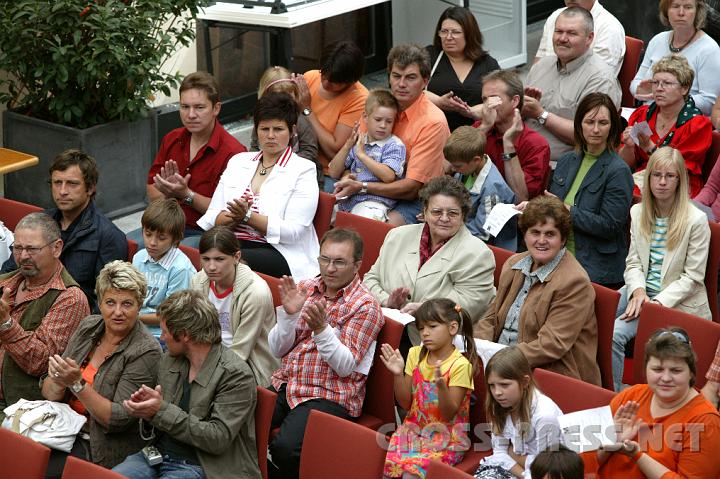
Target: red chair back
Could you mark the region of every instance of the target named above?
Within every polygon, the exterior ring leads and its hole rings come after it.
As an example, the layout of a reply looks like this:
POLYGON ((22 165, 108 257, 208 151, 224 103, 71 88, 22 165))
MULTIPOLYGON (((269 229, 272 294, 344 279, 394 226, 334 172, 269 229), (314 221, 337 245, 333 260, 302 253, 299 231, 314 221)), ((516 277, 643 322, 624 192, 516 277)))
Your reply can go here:
POLYGON ((72 456, 68 456, 63 470, 62 479, 124 479, 124 476, 100 466, 72 456))
POLYGON ((435 460, 431 460, 428 466, 426 475, 426 479, 472 479, 474 476, 467 474, 461 470, 435 460))
POLYGON ((9 230, 14 231, 17 224, 23 217, 30 213, 43 211, 43 208, 33 205, 5 198, 0 197, 0 219, 9 230))
POLYGON ((712 131, 712 142, 710 147, 707 151, 705 161, 704 161, 702 170, 703 182, 707 182, 712 173, 711 173, 715 166, 717 162, 718 156, 720 156, 720 131, 712 131))
POLYGON ((550 371, 539 368, 536 368, 533 373, 534 378, 537 385, 541 392, 553 400, 564 413, 569 413, 608 405, 615 395, 614 392, 586 382, 550 371))
POLYGON ((697 357, 696 367, 697 371, 695 386, 701 388, 706 382, 705 375, 715 356, 716 348, 720 339, 720 324, 674 309, 665 307, 654 303, 645 303, 640 314, 637 334, 635 338, 633 361, 633 383, 646 383, 644 361, 644 348, 651 335, 659 329, 671 327, 679 327, 685 330, 688 334, 697 357))
POLYGON ((498 286, 501 273, 504 263, 515 253, 492 245, 488 245, 494 256, 495 260, 494 283, 496 287, 498 286))
POLYGON ((316 212, 313 223, 319 241, 330 227, 330 223, 335 202, 335 196, 324 192, 320 192, 316 212))
POLYGON ((0 428, 0 469, 2 470, 0 476, 7 478, 38 479, 44 479, 50 455, 50 449, 26 437, 6 429, 0 428))
POLYGON ((276 278, 265 274, 260 272, 254 272, 263 279, 264 279, 270 288, 273 300, 274 307, 276 307, 282 304, 280 299, 279 286, 281 282, 280 278, 276 278))
POLYGON ((202 264, 199 250, 195 248, 180 244, 178 247, 190 260, 197 271, 200 271, 202 268, 202 264))
MULTIPOLYGON (((391 425, 394 430, 395 421, 394 378, 379 358, 382 344, 388 344, 396 350, 399 346, 404 328, 402 324, 386 317, 385 322, 378 336, 373 363, 368 375, 366 383, 366 393, 361 416, 357 419, 357 423, 377 431, 382 425, 391 425)), ((384 433, 390 432, 383 429, 384 433)))
POLYGON ((379 479, 382 475, 386 452, 382 445, 387 442, 384 436, 368 428, 314 409, 309 416, 304 435, 299 474, 300 479, 321 479, 330 478, 357 479, 379 479))
POLYGON ((635 106, 635 100, 630 91, 629 87, 638 69, 639 64, 644 45, 642 40, 625 35, 625 42, 626 50, 622 65, 618 74, 618 78, 621 88, 622 95, 621 106, 631 108, 635 106))
POLYGON ((481 360, 473 378, 474 388, 469 414, 470 430, 469 437, 473 446, 470 450, 465 453, 461 462, 456 465, 455 468, 472 475, 477 469, 480 459, 492 454, 492 447, 490 441, 490 430, 486 420, 485 404, 486 394, 486 387, 484 375, 484 366, 481 360))
POLYGON ((614 390, 612 371, 612 354, 611 349, 615 318, 620 297, 620 293, 614 290, 592 283, 593 288, 595 292, 595 312, 597 323, 598 342, 597 357, 597 361, 600 368, 601 376, 603 387, 612 391, 614 390))
POLYGON ((138 249, 138 244, 135 240, 127 239, 128 258, 127 259, 128 262, 132 262, 134 255, 137 253, 138 249))
POLYGON ((359 270, 359 274, 361 278, 370 269, 377 259, 386 236, 393 226, 388 223, 386 223, 363 217, 346 212, 338 211, 336 215, 335 224, 335 228, 347 228, 355 231, 362 237, 363 241, 364 251, 361 266, 359 270))
POLYGON ((705 278, 705 284, 708 297, 708 301, 714 323, 720 323, 720 315, 718 309, 718 275, 720 268, 720 224, 710 220, 709 224, 711 235, 707 260, 705 278))
POLYGON ((267 455, 271 423, 277 397, 277 394, 261 386, 256 386, 257 396, 257 400, 255 412, 255 431, 257 450, 259 468, 263 479, 268 479, 267 459, 267 455))

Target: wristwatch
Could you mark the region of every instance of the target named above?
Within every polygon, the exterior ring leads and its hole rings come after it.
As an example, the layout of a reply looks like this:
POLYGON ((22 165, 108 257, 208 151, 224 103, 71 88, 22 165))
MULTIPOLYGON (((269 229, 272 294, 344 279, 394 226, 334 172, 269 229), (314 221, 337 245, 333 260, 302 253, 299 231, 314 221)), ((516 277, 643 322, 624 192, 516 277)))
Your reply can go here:
POLYGON ((549 115, 549 112, 545 110, 537 119, 540 125, 545 125, 549 115))
POLYGON ((501 157, 503 161, 509 161, 517 156, 517 152, 511 152, 509 153, 502 153, 501 157))
POLYGON ((12 318, 10 317, 9 316, 8 320, 1 324, 0 325, 0 332, 8 330, 12 325, 12 318))
POLYGON ((195 194, 196 193, 191 190, 189 190, 189 194, 183 199, 183 203, 186 205, 191 206, 193 203, 195 194))
POLYGON ((252 211, 249 207, 245 215, 242 220, 242 223, 247 223, 251 217, 252 213, 252 211))
POLYGON ((86 382, 83 378, 79 380, 70 385, 70 389, 72 393, 76 395, 78 394, 85 388, 86 382))
POLYGON ((312 112, 313 111, 309 108, 304 108, 302 111, 302 115, 305 116, 309 116, 312 112))
POLYGON ((360 193, 363 194, 367 194, 368 192, 368 183, 366 182, 362 182, 362 188, 360 189, 360 193))

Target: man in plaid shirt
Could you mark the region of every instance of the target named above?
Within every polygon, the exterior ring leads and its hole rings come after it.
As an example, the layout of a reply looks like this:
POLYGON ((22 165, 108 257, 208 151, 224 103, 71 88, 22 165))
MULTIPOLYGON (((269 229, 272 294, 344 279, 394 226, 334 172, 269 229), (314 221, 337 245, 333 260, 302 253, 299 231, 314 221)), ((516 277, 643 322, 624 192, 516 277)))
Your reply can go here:
POLYGON ((377 336, 384 323, 380 305, 360 280, 358 274, 363 251, 362 239, 355 232, 342 229, 332 229, 321 239, 319 260, 320 277, 295 284, 291 278, 283 277, 280 289, 282 307, 277 308, 277 323, 269 333, 269 343, 272 354, 282 359, 281 368, 272 376, 272 387, 278 394, 271 428, 280 427, 280 432, 270 445, 273 464, 268 465, 270 478, 294 479, 298 477, 300 454, 305 427, 310 411, 315 409, 347 419, 360 416, 365 394, 365 383, 375 350, 377 336))
POLYGON ((703 393, 708 400, 717 408, 720 401, 720 341, 715 354, 715 357, 709 369, 706 374, 706 383, 702 390, 703 393))

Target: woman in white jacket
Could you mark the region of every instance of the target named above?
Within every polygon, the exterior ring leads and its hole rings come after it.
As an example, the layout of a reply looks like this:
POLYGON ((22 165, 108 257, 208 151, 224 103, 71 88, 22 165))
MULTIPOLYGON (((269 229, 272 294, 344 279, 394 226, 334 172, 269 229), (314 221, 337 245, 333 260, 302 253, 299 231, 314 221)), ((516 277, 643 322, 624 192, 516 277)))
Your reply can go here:
POLYGON ((287 93, 268 93, 258 100, 254 113, 254 123, 261 151, 257 153, 240 153, 230 159, 214 193, 207 211, 196 223, 207 231, 215 225, 230 226, 241 243, 243 258, 253 270, 277 277, 290 274, 297 280, 312 278, 320 272, 317 263, 319 244, 313 224, 319 193, 314 163, 293 153, 289 143, 296 130, 297 108, 293 99, 287 93))

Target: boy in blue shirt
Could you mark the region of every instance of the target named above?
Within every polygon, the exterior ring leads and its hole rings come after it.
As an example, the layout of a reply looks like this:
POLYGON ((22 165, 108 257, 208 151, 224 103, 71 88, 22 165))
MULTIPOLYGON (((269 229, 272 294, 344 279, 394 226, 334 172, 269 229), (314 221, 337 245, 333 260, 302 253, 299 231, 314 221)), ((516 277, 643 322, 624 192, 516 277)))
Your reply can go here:
POLYGON ((185 225, 185 215, 175 198, 152 201, 148 206, 141 219, 143 239, 145 248, 135 254, 132 262, 135 267, 146 276, 148 284, 147 294, 140 312, 140 319, 149 329, 155 337, 159 339, 161 331, 155 309, 173 292, 189 288, 192 276, 197 272, 189 258, 177 246, 183 238, 185 225))
POLYGON ((466 221, 466 225, 473 235, 492 245, 516 252, 517 246, 517 225, 516 216, 507 222, 496 238, 492 238, 483 228, 487 216, 493 207, 498 203, 515 204, 515 195, 489 157, 484 153, 486 141, 485 134, 470 126, 461 126, 452 132, 445 145, 443 154, 456 173, 455 178, 464 183, 471 196, 472 206, 466 221))

